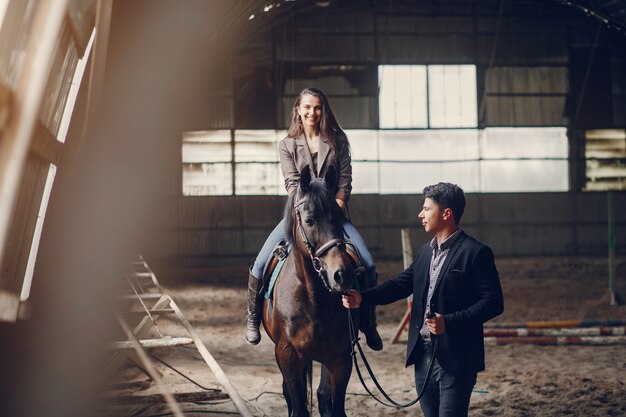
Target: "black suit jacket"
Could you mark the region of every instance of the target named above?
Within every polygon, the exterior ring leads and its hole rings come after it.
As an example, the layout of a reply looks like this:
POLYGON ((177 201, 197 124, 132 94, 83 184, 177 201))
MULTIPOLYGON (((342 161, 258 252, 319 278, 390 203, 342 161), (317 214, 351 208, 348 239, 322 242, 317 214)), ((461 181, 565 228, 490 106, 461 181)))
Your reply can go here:
MULTIPOLYGON (((437 360, 445 371, 458 376, 482 371, 485 367, 484 358, 483 323, 503 312, 503 297, 498 273, 495 266, 494 255, 490 248, 462 232, 451 247, 437 281, 431 301, 433 311, 443 315, 445 322, 445 332, 438 336, 437 360)), ((432 249, 427 242, 419 250, 412 264, 396 277, 362 293, 362 305, 388 304, 413 294, 412 311, 410 324, 406 366, 414 363, 423 353, 423 349, 416 349, 417 344, 422 342, 419 332, 422 325, 425 311, 432 249)))

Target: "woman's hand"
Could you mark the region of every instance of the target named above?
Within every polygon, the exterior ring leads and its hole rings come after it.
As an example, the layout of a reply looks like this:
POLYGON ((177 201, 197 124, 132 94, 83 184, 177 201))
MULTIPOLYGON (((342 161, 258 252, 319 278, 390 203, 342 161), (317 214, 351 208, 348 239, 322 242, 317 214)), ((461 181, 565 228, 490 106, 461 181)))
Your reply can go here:
POLYGON ((350 309, 357 308, 361 305, 362 298, 361 294, 357 291, 353 289, 349 289, 347 294, 342 294, 342 303, 344 307, 350 309))
POLYGON ((339 198, 336 198, 336 202, 339 207, 343 213, 346 219, 349 220, 347 205, 345 201, 339 198))

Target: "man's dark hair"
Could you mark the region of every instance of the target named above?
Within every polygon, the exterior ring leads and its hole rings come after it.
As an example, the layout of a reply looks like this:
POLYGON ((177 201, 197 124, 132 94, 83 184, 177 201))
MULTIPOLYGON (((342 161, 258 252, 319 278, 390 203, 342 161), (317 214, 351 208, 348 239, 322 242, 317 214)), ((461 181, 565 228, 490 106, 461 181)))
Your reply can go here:
POLYGON ((423 191, 424 198, 429 198, 439 205, 442 211, 449 207, 450 208, 457 224, 459 224, 465 208, 465 198, 463 190, 458 185, 449 183, 440 182, 438 184, 426 186, 423 191))

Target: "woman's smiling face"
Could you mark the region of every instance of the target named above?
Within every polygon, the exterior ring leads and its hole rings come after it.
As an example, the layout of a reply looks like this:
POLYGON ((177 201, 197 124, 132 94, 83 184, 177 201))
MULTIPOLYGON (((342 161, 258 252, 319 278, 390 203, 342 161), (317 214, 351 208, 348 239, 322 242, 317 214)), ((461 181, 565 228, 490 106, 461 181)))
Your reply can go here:
POLYGON ((306 125, 312 127, 317 127, 320 123, 322 112, 322 104, 320 98, 309 94, 306 94, 302 96, 300 103, 297 108, 298 113, 300 116, 303 125, 306 125))

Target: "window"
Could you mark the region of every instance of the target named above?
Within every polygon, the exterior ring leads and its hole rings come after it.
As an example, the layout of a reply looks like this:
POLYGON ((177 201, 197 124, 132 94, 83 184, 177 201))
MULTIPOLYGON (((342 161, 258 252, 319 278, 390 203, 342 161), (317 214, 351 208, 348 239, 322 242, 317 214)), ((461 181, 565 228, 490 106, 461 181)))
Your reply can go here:
POLYGON ((488 128, 481 131, 480 140, 481 159, 480 164, 480 188, 476 191, 487 192, 549 192, 568 191, 569 185, 568 143, 566 128, 562 127, 524 128, 509 128, 488 128))
POLYGON ((232 156, 231 151, 231 130, 215 130, 211 131, 183 132, 182 154, 183 170, 182 174, 183 184, 183 195, 187 196, 206 195, 233 195, 233 185, 231 167, 232 156))
POLYGON ((379 82, 380 86, 379 103, 379 122, 380 128, 468 128, 477 127, 476 67, 472 65, 380 65, 379 70, 379 82))
POLYGON ((48 79, 43 97, 43 101, 41 107, 40 120, 47 129, 53 136, 57 137, 71 87, 71 81, 75 74, 79 58, 72 36, 71 30, 67 24, 63 24, 57 43, 53 61, 52 61, 48 79))
POLYGON ((236 130, 234 136, 235 188, 235 195, 269 195, 286 194, 284 187, 278 159, 278 142, 286 136, 286 131, 266 130, 236 130))
MULTIPOLYGON (((428 129, 376 130, 346 130, 351 144, 353 172, 353 193, 387 194, 420 193, 426 185, 442 181, 457 182, 466 192, 513 192, 568 191, 568 142, 565 128, 551 127, 545 128, 428 129)), ((286 193, 279 164, 278 143, 285 135, 286 131, 270 130, 220 130, 185 133, 183 137, 183 194, 188 196, 201 195, 280 195, 286 193)))
POLYGON ((57 168, 54 164, 50 164, 45 184, 42 198, 36 222, 34 234, 32 241, 27 264, 20 299, 22 302, 29 298, 36 261, 45 217, 57 168))
POLYGON ((267 195, 286 194, 279 165, 278 150, 278 142, 287 134, 283 130, 215 130, 213 131, 185 132, 183 136, 182 152, 183 172, 183 195, 189 196, 202 195, 267 195))
POLYGON ((586 179, 585 190, 592 191, 621 190, 626 187, 626 129, 598 129, 585 131, 585 147, 586 179))
POLYGON ((352 145, 353 193, 373 193, 388 194, 421 193, 426 185, 442 181, 457 183, 467 192, 511 192, 568 191, 568 142, 565 128, 488 128, 483 130, 471 129, 387 130, 348 130, 347 134, 352 145))
POLYGON ((426 66, 379 66, 379 82, 380 86, 379 101, 379 123, 381 128, 428 128, 428 122, 426 70, 426 66))
POLYGON ((93 29, 89 41, 82 58, 79 58, 74 71, 68 93, 67 94, 67 99, 59 124, 57 139, 60 142, 64 143, 69 127, 81 82, 86 68, 87 63, 95 37, 95 29, 93 29))

